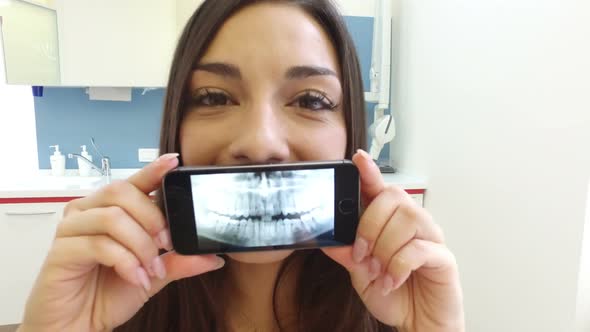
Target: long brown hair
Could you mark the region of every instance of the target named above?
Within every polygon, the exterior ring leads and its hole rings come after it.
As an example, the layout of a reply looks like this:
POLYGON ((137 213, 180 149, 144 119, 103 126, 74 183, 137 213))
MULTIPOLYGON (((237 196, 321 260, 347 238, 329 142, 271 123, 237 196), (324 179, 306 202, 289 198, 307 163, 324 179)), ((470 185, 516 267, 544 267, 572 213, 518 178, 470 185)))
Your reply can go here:
MULTIPOLYGON (((295 252, 284 260, 274 286, 274 317, 281 329, 286 329, 277 312, 278 300, 275 295, 286 272, 297 262, 299 270, 295 287, 297 316, 295 327, 289 327, 289 331, 396 331, 391 327, 385 326, 372 317, 351 285, 349 273, 345 269, 325 255, 320 249, 295 252)), ((221 295, 227 278, 226 268, 172 282, 149 300, 136 315, 115 331, 226 331, 225 321, 228 298, 221 295)), ((169 74, 168 86, 165 99, 160 141, 160 153, 180 152, 179 129, 187 108, 185 103, 191 73, 224 22, 243 7, 268 0, 206 0, 197 10, 188 21, 178 42, 169 74)), ((366 129, 364 95, 359 62, 352 40, 338 11, 329 0, 281 0, 297 6, 313 17, 326 31, 336 50, 340 68, 347 139, 346 158, 351 158, 355 151, 366 146, 366 129)))

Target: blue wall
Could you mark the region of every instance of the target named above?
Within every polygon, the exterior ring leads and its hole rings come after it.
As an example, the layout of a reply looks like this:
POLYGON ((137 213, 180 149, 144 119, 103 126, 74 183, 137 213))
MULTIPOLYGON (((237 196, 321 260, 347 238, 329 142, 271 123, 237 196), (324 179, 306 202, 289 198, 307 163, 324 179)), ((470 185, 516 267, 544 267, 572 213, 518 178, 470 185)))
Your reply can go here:
MULTIPOLYGON (((90 101, 84 88, 51 88, 45 87, 43 97, 35 97, 35 110, 39 159, 39 168, 44 169, 50 169, 49 156, 53 150, 48 147, 59 143, 62 153, 79 153, 81 144, 87 145, 89 153, 97 160, 98 156, 91 147, 90 137, 94 137, 97 144, 102 153, 110 157, 112 168, 140 168, 145 164, 138 162, 138 148, 158 148, 159 134, 164 93, 164 89, 149 91, 142 96, 143 89, 132 89, 132 102, 100 101, 90 101)), ((77 162, 73 160, 67 160, 66 168, 77 168, 77 162)))
MULTIPOLYGON (((137 148, 158 148, 159 131, 164 94, 164 89, 149 91, 144 95, 140 95, 143 89, 133 89, 132 102, 98 101, 90 101, 84 88, 51 88, 45 87, 43 97, 34 97, 36 118, 39 165, 41 169, 50 169, 49 157, 51 153, 50 145, 60 144, 61 153, 80 153, 80 145, 86 144, 94 158, 98 157, 90 146, 90 137, 94 137, 102 152, 110 157, 113 168, 140 168, 145 164, 138 162, 137 148)), ((361 64, 365 89, 368 90, 369 74, 371 59, 373 19, 369 17, 357 17, 347 16, 345 20, 357 48, 361 64)), ((367 125, 371 124, 373 104, 367 103, 367 125)), ((390 150, 386 147, 383 151, 380 159, 388 160, 390 150)), ((74 160, 67 160, 67 168, 74 169, 78 166, 74 160)))

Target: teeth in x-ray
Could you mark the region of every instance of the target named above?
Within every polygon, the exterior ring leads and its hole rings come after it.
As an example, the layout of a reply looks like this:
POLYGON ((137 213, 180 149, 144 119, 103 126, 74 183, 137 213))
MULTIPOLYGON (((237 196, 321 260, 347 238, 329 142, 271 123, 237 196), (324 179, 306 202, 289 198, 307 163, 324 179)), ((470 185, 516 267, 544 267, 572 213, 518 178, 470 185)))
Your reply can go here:
POLYGON ((258 215, 259 213, 259 201, 257 200, 247 200, 247 206, 249 214, 258 215))
POLYGON ((295 201, 295 209, 298 211, 309 211, 310 209, 310 203, 314 202, 313 201, 313 196, 311 196, 306 199, 299 199, 295 201))
POLYGON ((305 214, 301 216, 301 225, 305 232, 311 233, 313 226, 314 220, 310 214, 305 214))
POLYGON ((290 214, 293 214, 299 212, 305 212, 297 209, 296 202, 296 200, 306 200, 309 198, 306 196, 298 195, 287 192, 288 193, 285 193, 284 201, 285 205, 285 211, 290 214))
POLYGON ((226 214, 229 214, 232 210, 237 217, 242 216, 244 208, 241 206, 241 202, 243 198, 243 196, 237 196, 235 200, 234 198, 234 205, 233 209, 229 210, 230 209, 226 210, 226 214))
POLYGON ((285 196, 285 202, 284 200, 285 206, 284 211, 290 214, 295 212, 294 203, 294 195, 291 195, 287 193, 285 196))
POLYGON ((286 244, 307 240, 333 229, 333 218, 332 214, 333 204, 333 175, 330 170, 322 174, 306 171, 257 173, 237 174, 217 174, 213 177, 205 177, 193 182, 193 195, 195 195, 195 214, 199 235, 218 241, 238 246, 262 246, 286 244))
POLYGON ((248 227, 248 222, 249 221, 241 219, 239 223, 240 228, 239 235, 239 239, 243 241, 243 240, 247 238, 249 234, 248 234, 251 227, 248 227))
POLYGON ((286 244, 309 239, 314 236, 330 230, 333 226, 331 218, 319 222, 310 213, 301 215, 299 219, 288 218, 272 221, 265 221, 262 219, 245 218, 239 219, 233 219, 225 216, 209 213, 211 220, 215 220, 212 226, 202 228, 200 232, 211 233, 207 236, 217 240, 237 245, 252 246, 264 246, 271 245, 286 244))
POLYGON ((291 214, 307 212, 314 206, 311 204, 318 204, 316 196, 311 193, 302 193, 281 191, 274 194, 268 197, 261 197, 252 193, 246 194, 224 194, 212 195, 208 200, 208 211, 212 211, 222 215, 241 217, 247 217, 251 215, 261 216, 266 214, 273 215, 277 215, 281 213, 291 214), (225 202, 224 204, 219 204, 219 202, 225 202))
MULTIPOLYGON (((215 232, 221 234, 228 225, 229 224, 221 220, 221 217, 217 217, 217 222, 216 222, 213 224, 215 228, 215 232)), ((216 217, 212 217, 214 218, 216 217)), ((214 220, 216 219, 212 219, 214 220)))
POLYGON ((270 199, 266 198, 263 200, 264 204, 264 209, 265 213, 264 214, 274 215, 274 202, 270 199))
POLYGON ((259 215, 263 215, 267 213, 266 208, 266 203, 263 199, 259 199, 254 201, 258 202, 257 203, 257 213, 253 214, 257 216, 259 215))

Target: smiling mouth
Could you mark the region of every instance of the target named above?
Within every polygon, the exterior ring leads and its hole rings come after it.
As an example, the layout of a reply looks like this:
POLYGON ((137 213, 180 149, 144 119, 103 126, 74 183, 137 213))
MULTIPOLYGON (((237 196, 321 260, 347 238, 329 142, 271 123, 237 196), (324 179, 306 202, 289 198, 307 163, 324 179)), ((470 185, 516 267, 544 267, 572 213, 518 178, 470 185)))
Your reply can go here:
POLYGON ((229 174, 215 174, 220 176, 215 179, 193 179, 193 192, 198 236, 237 246, 263 246, 284 245, 311 240, 320 235, 333 230, 333 176, 330 170, 317 170, 314 172, 302 171, 229 174))

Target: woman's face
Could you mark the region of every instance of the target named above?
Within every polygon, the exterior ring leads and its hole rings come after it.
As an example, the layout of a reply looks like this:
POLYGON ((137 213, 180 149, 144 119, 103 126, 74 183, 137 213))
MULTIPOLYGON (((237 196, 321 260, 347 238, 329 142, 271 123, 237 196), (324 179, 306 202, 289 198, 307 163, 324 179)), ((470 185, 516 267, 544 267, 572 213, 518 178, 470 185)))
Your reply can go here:
MULTIPOLYGON (((190 80, 190 91, 192 104, 181 124, 180 133, 181 156, 184 165, 234 165, 344 159, 347 140, 342 100, 339 65, 332 43, 319 24, 298 7, 284 4, 263 3, 246 7, 226 21, 200 61, 190 80)), ((231 258, 244 262, 259 263, 269 263, 284 259, 291 251, 266 252, 231 254, 231 258)))

